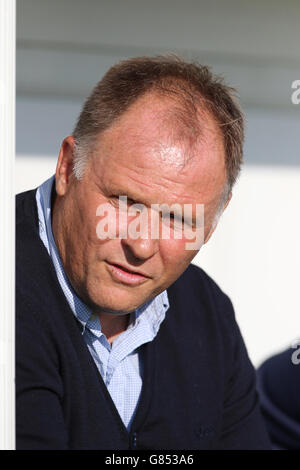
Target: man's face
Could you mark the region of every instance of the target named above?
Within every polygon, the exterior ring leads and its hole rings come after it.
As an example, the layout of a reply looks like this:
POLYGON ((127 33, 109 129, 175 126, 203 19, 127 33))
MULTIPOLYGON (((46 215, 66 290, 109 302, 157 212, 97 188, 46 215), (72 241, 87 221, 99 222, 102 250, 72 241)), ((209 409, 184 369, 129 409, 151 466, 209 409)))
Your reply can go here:
POLYGON ((192 155, 187 159, 187 146, 184 141, 172 142, 170 130, 165 128, 163 117, 170 103, 150 94, 140 99, 113 125, 99 136, 95 149, 88 162, 82 179, 77 181, 72 172, 72 157, 73 137, 68 137, 62 145, 56 175, 56 186, 57 194, 53 212, 53 232, 66 272, 73 287, 80 297, 97 313, 128 313, 160 293, 175 281, 187 267, 198 251, 185 248, 188 241, 182 233, 182 238, 175 238, 171 220, 170 235, 169 239, 151 238, 150 223, 148 237, 138 238, 117 238, 100 240, 95 231, 100 218, 96 214, 99 205, 108 204, 115 208, 118 216, 118 196, 127 196, 129 204, 143 203, 150 218, 152 213, 151 204, 178 204, 183 208, 185 203, 191 205, 195 214, 196 204, 204 204, 204 233, 206 242, 213 230, 213 221, 219 205, 226 178, 223 142, 214 120, 207 115, 203 118, 202 133, 192 155), (129 274, 127 270, 134 272, 140 274, 129 274))

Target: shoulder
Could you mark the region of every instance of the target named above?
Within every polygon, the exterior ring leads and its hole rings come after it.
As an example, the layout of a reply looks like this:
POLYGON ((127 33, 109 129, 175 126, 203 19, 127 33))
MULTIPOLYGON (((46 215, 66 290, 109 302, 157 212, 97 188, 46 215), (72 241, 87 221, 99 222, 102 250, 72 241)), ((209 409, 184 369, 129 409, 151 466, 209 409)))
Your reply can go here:
POLYGON ((297 408, 299 422, 300 424, 300 398, 298 393, 300 385, 300 348, 298 345, 298 350, 291 348, 286 350, 267 359, 259 368, 257 372, 259 385, 263 394, 273 400, 283 408, 288 413, 291 407, 295 407, 294 412, 295 412, 297 408))
POLYGON ((258 370, 259 374, 266 380, 266 383, 270 382, 276 385, 276 389, 280 390, 283 386, 284 387, 288 386, 292 381, 294 384, 297 377, 300 382, 300 376, 296 367, 300 359, 299 344, 298 349, 299 350, 291 348, 284 351, 269 358, 262 363, 258 370), (281 379, 284 378, 284 381, 281 379))
POLYGON ((299 449, 300 435, 300 399, 299 395, 300 383, 300 354, 298 345, 298 349, 291 348, 273 356, 266 360, 259 368, 257 372, 257 379, 258 389, 262 409, 273 444, 276 448, 295 449, 299 449))
POLYGON ((247 352, 235 316, 234 308, 230 299, 210 276, 200 267, 191 264, 172 286, 168 289, 168 293, 170 306, 170 313, 167 315, 169 328, 174 331, 173 336, 179 336, 176 332, 180 331, 182 338, 185 337, 189 338, 189 348, 195 347, 197 349, 200 343, 203 350, 205 350, 205 355, 215 359, 214 361, 218 362, 224 374, 231 375, 235 367, 234 364, 236 354, 242 354, 243 357, 247 357, 247 352))
POLYGON ((36 203, 36 199, 35 199, 37 188, 20 193, 15 196, 16 216, 16 224, 22 223, 27 218, 33 218, 37 217, 36 203))
POLYGON ((230 302, 229 298, 223 291, 213 278, 208 275, 202 268, 191 263, 189 266, 175 283, 176 287, 182 284, 183 288, 190 290, 196 294, 206 294, 214 300, 220 299, 221 301, 230 302))
POLYGON ((213 278, 208 275, 203 269, 191 263, 189 266, 173 285, 169 289, 172 294, 176 296, 177 303, 182 298, 185 304, 195 306, 194 310, 203 316, 205 313, 222 325, 234 326, 235 320, 235 316, 232 303, 229 297, 220 287, 213 278))
POLYGON ((16 294, 16 316, 18 321, 27 321, 31 323, 33 330, 33 324, 41 325, 50 314, 53 309, 53 293, 57 294, 59 291, 55 274, 49 255, 42 242, 39 235, 39 226, 36 201, 36 189, 21 193, 16 196, 16 278, 15 282, 16 294))

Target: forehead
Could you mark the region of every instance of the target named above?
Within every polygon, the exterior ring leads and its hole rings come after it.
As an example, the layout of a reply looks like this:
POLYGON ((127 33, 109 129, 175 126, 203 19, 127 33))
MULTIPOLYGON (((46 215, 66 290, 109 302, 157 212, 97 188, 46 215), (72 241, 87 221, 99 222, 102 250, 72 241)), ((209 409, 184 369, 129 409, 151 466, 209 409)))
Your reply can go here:
POLYGON ((95 147, 94 158, 95 174, 101 169, 101 174, 105 177, 106 183, 111 182, 122 187, 126 181, 135 185, 137 190, 141 184, 144 190, 161 188, 162 195, 167 190, 169 198, 198 199, 202 194, 202 199, 212 199, 218 196, 224 185, 226 176, 223 140, 217 125, 212 117, 207 113, 201 113, 200 134, 194 140, 192 144, 190 138, 193 132, 184 132, 172 125, 172 119, 173 103, 156 95, 151 94, 141 98, 124 113, 118 121, 100 135, 95 147))

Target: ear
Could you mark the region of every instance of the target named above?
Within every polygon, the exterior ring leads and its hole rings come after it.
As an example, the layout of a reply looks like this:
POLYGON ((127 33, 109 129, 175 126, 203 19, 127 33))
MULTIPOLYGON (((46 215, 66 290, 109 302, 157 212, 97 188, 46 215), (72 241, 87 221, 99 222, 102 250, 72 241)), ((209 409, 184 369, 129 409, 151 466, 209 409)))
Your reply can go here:
POLYGON ((63 196, 66 194, 70 181, 74 178, 73 173, 73 157, 74 145, 75 141, 73 136, 67 136, 63 141, 60 150, 57 164, 56 169, 56 192, 59 196, 63 196))
POLYGON ((224 211, 227 207, 232 197, 232 192, 230 192, 226 202, 223 207, 221 212, 217 218, 215 222, 216 223, 213 223, 209 232, 204 241, 204 244, 207 243, 210 238, 214 232, 218 224, 220 218, 224 211))

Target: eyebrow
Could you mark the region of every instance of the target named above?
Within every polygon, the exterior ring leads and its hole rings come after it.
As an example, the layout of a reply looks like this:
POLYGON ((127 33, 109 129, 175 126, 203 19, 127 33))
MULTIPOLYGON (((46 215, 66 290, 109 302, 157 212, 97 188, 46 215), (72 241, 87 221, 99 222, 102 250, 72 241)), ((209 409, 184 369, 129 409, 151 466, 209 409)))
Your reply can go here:
POLYGON ((117 188, 107 188, 107 193, 108 197, 112 195, 116 197, 120 197, 123 196, 127 197, 127 200, 131 201, 134 203, 138 204, 142 204, 146 206, 148 206, 149 205, 144 203, 146 202, 143 202, 136 197, 136 195, 128 190, 125 191, 121 189, 117 188))

